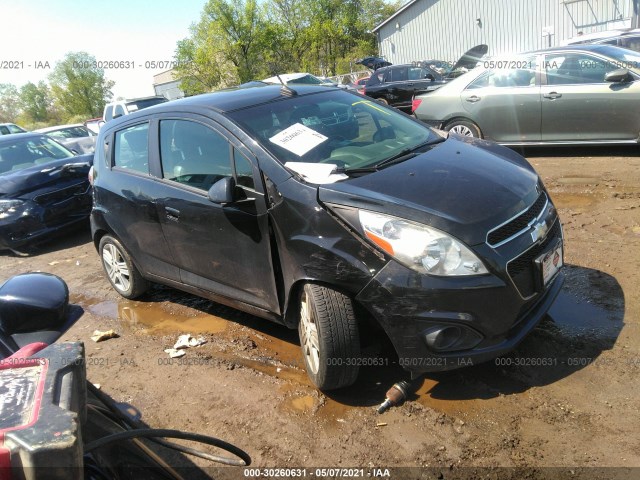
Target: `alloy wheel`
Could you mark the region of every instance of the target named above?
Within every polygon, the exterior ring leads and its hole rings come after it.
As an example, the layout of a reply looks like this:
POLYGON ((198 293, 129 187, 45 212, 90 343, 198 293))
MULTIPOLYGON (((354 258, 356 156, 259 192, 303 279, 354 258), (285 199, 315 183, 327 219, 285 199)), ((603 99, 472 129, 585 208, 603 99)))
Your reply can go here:
POLYGON ((122 254, 116 246, 110 243, 103 246, 102 257, 104 266, 109 278, 116 289, 122 292, 128 291, 130 287, 130 272, 127 264, 122 254))
POLYGON ((312 308, 310 308, 309 299, 306 292, 303 291, 300 303, 300 332, 303 354, 305 355, 309 369, 315 374, 317 374, 320 366, 320 350, 317 325, 316 324, 312 308))

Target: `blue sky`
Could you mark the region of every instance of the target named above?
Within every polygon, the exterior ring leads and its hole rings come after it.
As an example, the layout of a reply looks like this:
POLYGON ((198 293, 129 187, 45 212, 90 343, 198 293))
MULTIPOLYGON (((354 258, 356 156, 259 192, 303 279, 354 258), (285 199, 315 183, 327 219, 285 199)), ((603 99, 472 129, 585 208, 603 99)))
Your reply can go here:
POLYGON ((145 68, 145 61, 172 61, 177 41, 189 36, 189 26, 198 20, 206 0, 112 0, 108 1, 88 0, 0 0, 0 83, 13 83, 19 87, 29 81, 45 80, 54 67, 69 51, 85 51, 95 56, 97 61, 130 60, 136 67, 122 70, 105 70, 106 77, 116 82, 113 92, 115 97, 131 98, 153 94, 153 75, 166 70, 145 68), (19 69, 1 68, 5 62, 22 62, 19 69), (50 68, 37 69, 35 64, 44 65, 48 61, 50 68))

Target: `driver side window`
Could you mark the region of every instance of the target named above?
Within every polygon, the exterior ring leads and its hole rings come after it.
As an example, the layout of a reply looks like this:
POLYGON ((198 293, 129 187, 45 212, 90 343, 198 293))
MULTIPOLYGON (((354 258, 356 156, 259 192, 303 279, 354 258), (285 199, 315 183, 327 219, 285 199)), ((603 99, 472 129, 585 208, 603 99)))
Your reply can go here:
POLYGON ((160 154, 163 173, 163 178, 206 191, 215 183, 223 177, 234 175, 231 167, 230 146, 225 137, 205 125, 190 120, 161 120, 160 125, 160 154))

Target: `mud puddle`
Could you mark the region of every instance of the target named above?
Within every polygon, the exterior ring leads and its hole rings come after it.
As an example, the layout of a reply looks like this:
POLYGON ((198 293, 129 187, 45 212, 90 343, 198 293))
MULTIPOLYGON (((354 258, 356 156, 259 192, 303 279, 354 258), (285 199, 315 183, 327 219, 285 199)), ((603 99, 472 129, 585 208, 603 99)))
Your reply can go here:
POLYGON ((583 194, 579 194, 564 192, 557 192, 555 193, 551 193, 551 197, 554 203, 557 208, 576 209, 581 209, 595 205, 600 200, 593 195, 583 194))
MULTIPOLYGON (((399 380, 407 379, 408 375, 391 357, 378 367, 362 367, 359 379, 352 387, 335 392, 319 393, 307 376, 296 332, 268 321, 253 317, 237 322, 190 307, 163 302, 113 301, 97 301, 86 298, 79 298, 75 300, 93 314, 117 320, 126 328, 131 328, 138 333, 153 335, 210 334, 214 336, 209 345, 215 349, 214 356, 225 363, 250 369, 286 382, 281 388, 283 399, 278 408, 289 413, 308 416, 321 420, 329 427, 339 427, 350 415, 362 408, 374 409, 384 401, 387 390, 399 380)), ((455 390, 453 383, 445 374, 443 382, 432 379, 417 379, 414 384, 416 389, 407 401, 415 401, 438 412, 457 416, 466 415, 480 407, 477 400, 454 400, 446 395, 438 399, 438 392, 455 390)))
POLYGON ((574 337, 578 336, 593 340, 615 340, 619 334, 622 327, 622 322, 611 309, 572 295, 565 291, 561 291, 548 313, 558 331, 567 337, 574 337))
POLYGON ((602 179, 598 176, 567 176, 565 177, 561 177, 555 180, 556 183, 567 185, 595 185, 601 183, 602 179))

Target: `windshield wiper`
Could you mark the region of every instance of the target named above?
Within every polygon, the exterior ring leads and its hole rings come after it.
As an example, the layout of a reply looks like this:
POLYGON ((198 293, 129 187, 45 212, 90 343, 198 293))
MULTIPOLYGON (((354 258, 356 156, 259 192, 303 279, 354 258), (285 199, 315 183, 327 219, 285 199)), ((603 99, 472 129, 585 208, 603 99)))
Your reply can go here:
POLYGON ((406 161, 419 155, 425 152, 417 151, 427 146, 432 146, 445 140, 445 138, 438 138, 438 139, 425 142, 416 145, 402 150, 395 155, 373 165, 372 166, 355 168, 341 167, 334 169, 332 173, 343 173, 348 175, 355 174, 376 172, 381 168, 386 167, 406 161))

